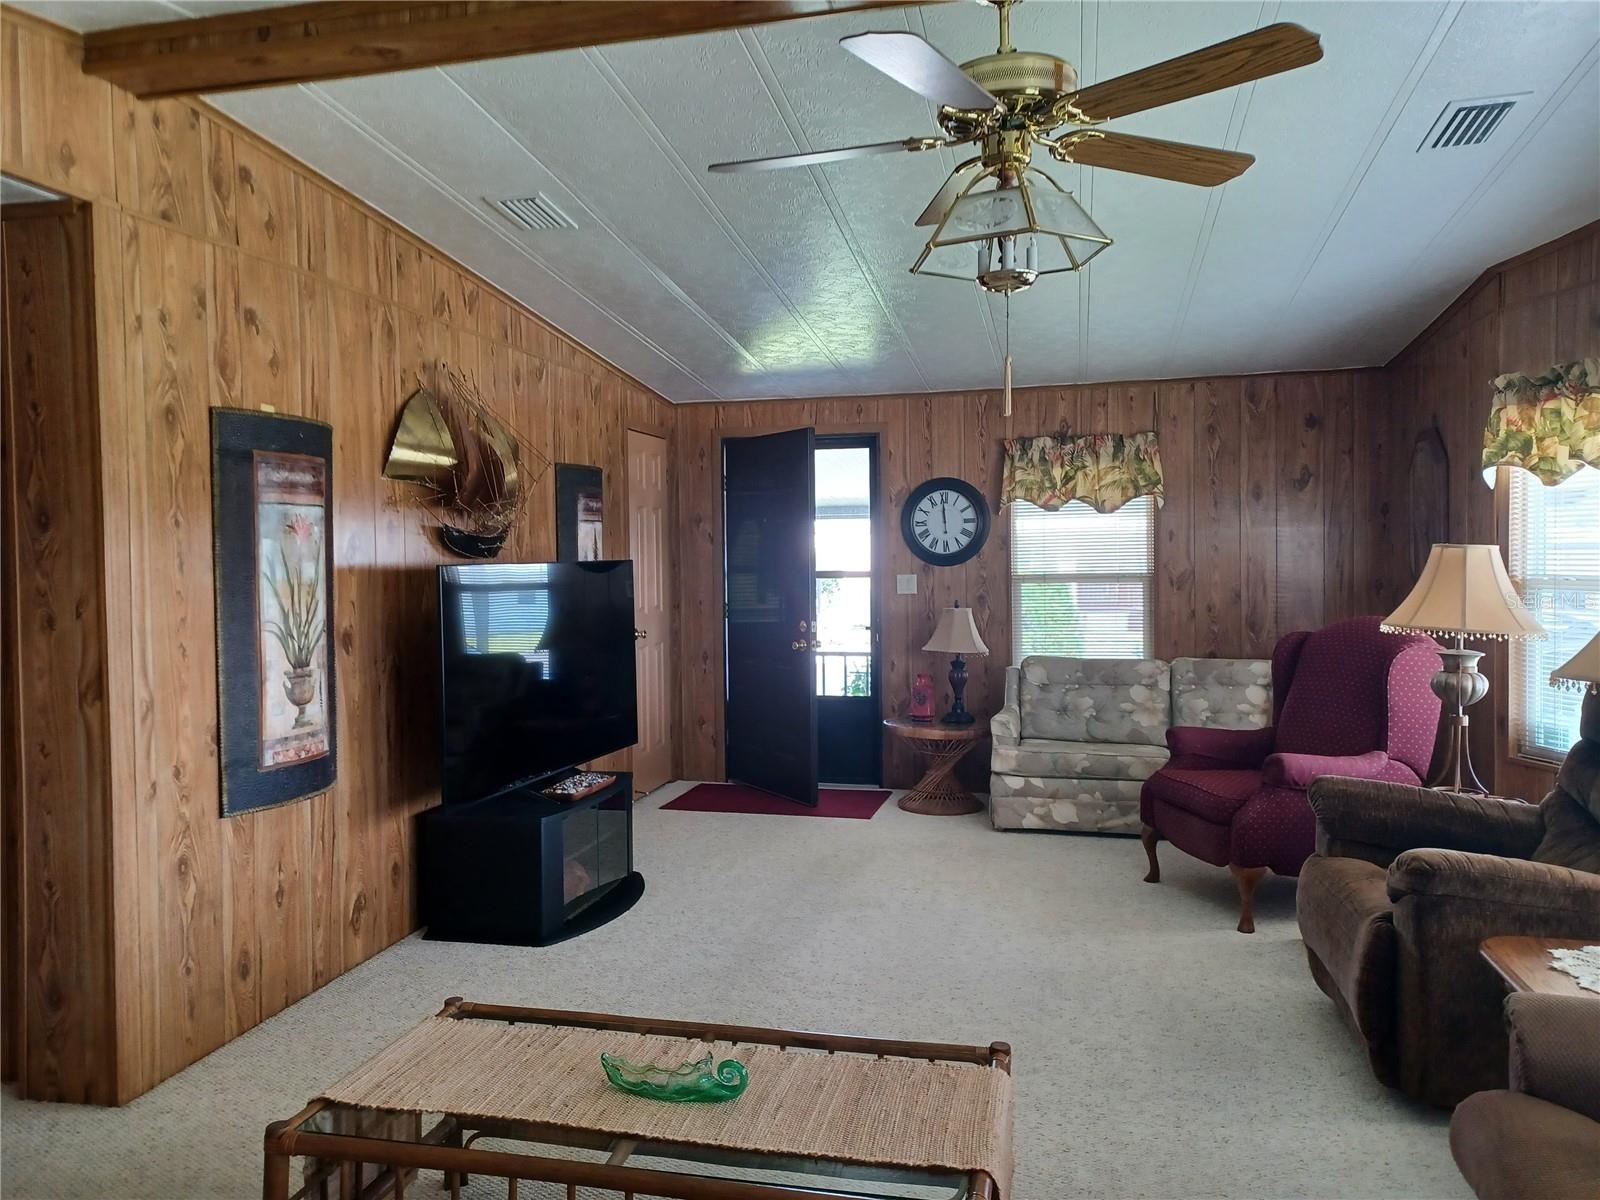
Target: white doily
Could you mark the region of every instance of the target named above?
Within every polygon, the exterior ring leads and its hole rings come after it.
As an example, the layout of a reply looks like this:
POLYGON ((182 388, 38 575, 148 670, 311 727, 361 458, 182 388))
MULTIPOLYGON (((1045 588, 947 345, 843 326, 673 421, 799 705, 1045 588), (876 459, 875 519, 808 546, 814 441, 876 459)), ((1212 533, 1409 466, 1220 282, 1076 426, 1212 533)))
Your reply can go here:
POLYGON ((1600 993, 1600 945, 1590 945, 1574 949, 1553 949, 1549 951, 1552 961, 1552 968, 1572 976, 1581 988, 1600 993))

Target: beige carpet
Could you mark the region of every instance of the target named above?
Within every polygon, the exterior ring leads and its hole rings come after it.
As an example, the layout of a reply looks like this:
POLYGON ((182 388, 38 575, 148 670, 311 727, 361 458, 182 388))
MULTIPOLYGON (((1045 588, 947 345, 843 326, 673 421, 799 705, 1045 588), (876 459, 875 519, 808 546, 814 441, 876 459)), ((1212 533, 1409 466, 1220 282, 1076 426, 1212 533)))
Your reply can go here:
MULTIPOLYGON (((1145 885, 1137 840, 991 831, 985 817, 915 817, 887 804, 871 822, 656 811, 682 784, 644 802, 636 819, 636 863, 648 881, 644 899, 623 919, 577 940, 543 951, 405 940, 120 1111, 25 1103, 8 1096, 0 1107, 0 1195, 22 1198, 225 1198, 258 1196, 261 1131, 458 993, 479 1000, 978 1043, 1009 1040, 1017 1054, 1016 1195, 1021 1200, 1079 1197, 1231 1197, 1408 1198, 1469 1196, 1448 1157, 1445 1114, 1410 1104, 1378 1084, 1307 971, 1293 919, 1293 882, 1270 879, 1262 886, 1255 937, 1238 935, 1231 880, 1164 847, 1165 884, 1145 885)), ((474 1179, 469 1195, 504 1197, 504 1186, 474 1179)), ((438 1195, 431 1178, 415 1194, 438 1195)), ((555 1196, 524 1185, 521 1196, 555 1196)))

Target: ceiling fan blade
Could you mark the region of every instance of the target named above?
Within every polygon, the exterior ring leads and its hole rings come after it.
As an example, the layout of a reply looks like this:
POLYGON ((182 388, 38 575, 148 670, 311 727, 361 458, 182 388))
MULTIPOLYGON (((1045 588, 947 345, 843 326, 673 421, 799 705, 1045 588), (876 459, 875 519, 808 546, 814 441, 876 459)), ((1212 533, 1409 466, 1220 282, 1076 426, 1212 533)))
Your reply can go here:
POLYGON ((710 164, 708 170, 715 173, 741 173, 807 166, 897 152, 928 149, 945 144, 940 138, 909 138, 898 141, 861 145, 813 152, 710 164))
POLYGON ((1254 156, 1243 153, 1108 131, 1096 131, 1103 136, 1091 136, 1070 145, 1066 152, 1072 162, 1208 187, 1216 186, 1239 176, 1254 163, 1254 156))
POLYGON ((1091 86, 1079 92, 1074 101, 1079 110, 1092 121, 1112 119, 1252 81, 1317 62, 1323 57, 1319 36, 1293 23, 1279 23, 1091 86))
POLYGON ((908 32, 870 32, 840 38, 841 47, 909 89, 940 105, 962 110, 991 110, 998 102, 995 97, 972 80, 952 61, 919 36, 908 32))
POLYGON ((914 223, 917 226, 936 226, 969 181, 969 170, 978 164, 976 159, 957 167, 935 195, 914 223))

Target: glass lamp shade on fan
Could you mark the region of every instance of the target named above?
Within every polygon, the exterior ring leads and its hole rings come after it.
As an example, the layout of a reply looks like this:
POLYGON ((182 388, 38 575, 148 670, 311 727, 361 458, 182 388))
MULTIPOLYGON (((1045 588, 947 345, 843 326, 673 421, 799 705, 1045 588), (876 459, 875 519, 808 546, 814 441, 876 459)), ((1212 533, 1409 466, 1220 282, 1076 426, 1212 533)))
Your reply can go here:
POLYGON ((1488 793, 1471 765, 1467 739, 1468 718, 1464 710, 1486 696, 1489 680, 1476 669, 1484 651, 1466 649, 1464 639, 1502 640, 1546 637, 1546 632, 1522 603, 1509 578, 1496 545, 1435 544, 1416 585, 1396 610, 1379 626, 1385 633, 1418 632, 1451 642, 1439 650, 1445 668, 1434 675, 1429 685, 1451 712, 1445 755, 1427 786, 1483 794, 1488 793))
POLYGON ((952 696, 952 708, 942 719, 943 723, 953 725, 971 725, 975 718, 964 706, 964 691, 968 678, 964 656, 969 654, 986 655, 989 651, 977 629, 972 610, 957 606, 943 610, 933 635, 923 648, 925 651, 954 654, 949 674, 952 696))
POLYGON ((1077 271, 1112 242, 1076 200, 1048 176, 1030 167, 1006 179, 985 171, 951 205, 911 269, 914 274, 973 281, 991 292, 1008 293, 1026 288, 1042 276, 1077 271))

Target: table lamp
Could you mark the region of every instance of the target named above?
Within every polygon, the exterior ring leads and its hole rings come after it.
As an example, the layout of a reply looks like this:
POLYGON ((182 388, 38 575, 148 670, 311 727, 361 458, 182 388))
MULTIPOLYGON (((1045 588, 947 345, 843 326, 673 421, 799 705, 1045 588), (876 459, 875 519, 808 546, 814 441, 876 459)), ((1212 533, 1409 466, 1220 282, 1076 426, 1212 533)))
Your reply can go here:
POLYGON ((1600 742, 1600 632, 1591 640, 1564 663, 1551 672, 1549 679, 1551 686, 1584 691, 1579 730, 1580 738, 1600 742))
POLYGON ((1476 669, 1483 652, 1464 648, 1464 638, 1497 640, 1546 637, 1546 632, 1523 604, 1510 581, 1496 544, 1435 544, 1418 581, 1401 605, 1379 625, 1384 632, 1422 632, 1452 643, 1439 649, 1445 668, 1433 676, 1429 686, 1452 711, 1445 758, 1426 786, 1486 794, 1470 763, 1465 709, 1483 698, 1488 690, 1488 679, 1476 669))
POLYGON ((964 656, 970 654, 985 655, 989 652, 977 629, 972 610, 958 606, 943 609, 933 635, 922 649, 929 651, 954 655, 948 677, 953 693, 952 708, 942 719, 943 723, 953 725, 968 725, 974 723, 974 717, 964 707, 964 691, 968 677, 964 656))

